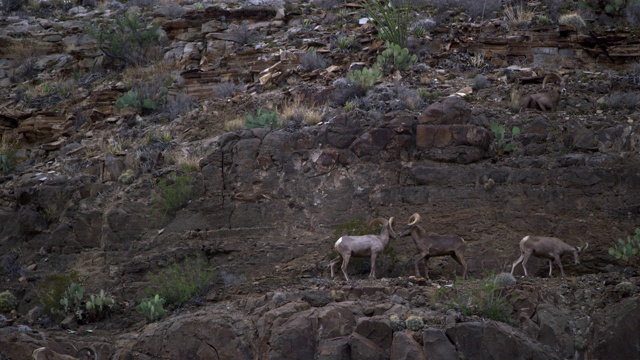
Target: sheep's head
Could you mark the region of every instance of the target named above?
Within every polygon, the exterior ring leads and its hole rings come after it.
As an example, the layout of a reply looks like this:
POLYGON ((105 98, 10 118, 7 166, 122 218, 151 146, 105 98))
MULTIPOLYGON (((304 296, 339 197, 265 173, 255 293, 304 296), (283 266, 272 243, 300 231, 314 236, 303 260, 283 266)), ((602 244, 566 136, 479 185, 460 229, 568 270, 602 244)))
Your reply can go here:
POLYGON ((543 80, 542 88, 544 89, 546 85, 547 81, 554 79, 556 80, 558 84, 557 86, 557 90, 560 95, 564 96, 567 92, 566 88, 566 84, 567 76, 563 77, 558 74, 559 73, 553 72, 546 75, 543 80))
POLYGON ((395 238, 398 236, 394 229, 393 230, 394 217, 390 217, 388 220, 380 217, 380 218, 373 219, 369 224, 369 228, 373 226, 377 223, 381 224, 383 229, 382 232, 386 228, 390 229, 389 230, 390 235, 395 238))
POLYGON ((587 249, 589 245, 587 242, 586 245, 582 248, 577 246, 575 247, 574 256, 574 261, 575 265, 581 264, 580 263, 579 255, 587 249))
POLYGON ((421 217, 418 213, 414 213, 410 217, 406 227, 405 228, 399 235, 399 237, 403 237, 411 234, 411 233, 418 222, 419 222, 421 217))

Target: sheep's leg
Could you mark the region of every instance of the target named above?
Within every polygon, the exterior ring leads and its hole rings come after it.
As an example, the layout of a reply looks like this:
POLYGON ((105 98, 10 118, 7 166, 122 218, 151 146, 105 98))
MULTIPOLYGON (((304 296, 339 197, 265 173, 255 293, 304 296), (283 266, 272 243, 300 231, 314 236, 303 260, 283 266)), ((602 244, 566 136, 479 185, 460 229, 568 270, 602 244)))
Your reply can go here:
POLYGON ((556 255, 555 258, 555 260, 561 271, 561 275, 564 279, 565 275, 561 261, 560 256, 556 255))
POLYGON ((462 254, 456 252, 452 255, 451 255, 454 260, 463 267, 463 279, 466 279, 467 267, 466 263, 462 254))
POLYGON ((424 261, 425 279, 429 280, 430 278, 429 279, 428 269, 428 265, 430 257, 429 255, 426 255, 424 261))
MULTIPOLYGON (((420 263, 426 255, 421 253, 417 255, 414 262, 415 269, 415 273, 416 277, 420 277, 421 276, 420 274, 419 265, 420 263)), ((426 269, 426 266, 425 267, 426 269)))
MULTIPOLYGON (((524 253, 522 253, 520 257, 512 264, 511 275, 513 275, 515 267, 519 264, 524 260, 524 253)), ((524 269, 524 264, 523 267, 524 269)), ((526 269, 525 272, 526 274, 526 269)))
POLYGON ((526 265, 528 261, 530 256, 531 256, 531 253, 524 253, 524 257, 522 262, 523 270, 524 268, 525 277, 528 277, 528 273, 527 270, 526 265))
POLYGON ((347 268, 350 258, 350 254, 346 254, 348 255, 343 255, 343 260, 341 268, 343 273, 346 280, 347 281, 349 281, 349 278, 347 274, 347 268))
POLYGON ((377 253, 373 252, 371 254, 371 268, 369 278, 374 279, 376 278, 375 270, 377 253))
POLYGON ((334 267, 336 263, 343 259, 341 258, 343 257, 339 256, 338 257, 330 262, 330 268, 331 276, 332 280, 334 276, 334 267))
POLYGON ((549 264, 549 278, 553 277, 552 276, 552 261, 550 260, 548 260, 549 264))

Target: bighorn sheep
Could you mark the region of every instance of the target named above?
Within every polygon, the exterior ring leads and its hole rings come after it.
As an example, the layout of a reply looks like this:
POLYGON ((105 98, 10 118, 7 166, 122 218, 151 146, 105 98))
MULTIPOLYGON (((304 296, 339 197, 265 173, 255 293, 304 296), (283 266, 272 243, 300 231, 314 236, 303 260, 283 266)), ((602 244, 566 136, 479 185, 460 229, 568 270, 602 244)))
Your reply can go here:
POLYGON ((525 236, 520 242, 520 248, 521 254, 519 258, 512 264, 511 275, 513 275, 516 266, 521 263, 524 270, 525 276, 528 276, 526 265, 531 255, 540 258, 548 259, 549 263, 549 277, 552 277, 552 260, 554 260, 560 269, 562 277, 565 276, 561 260, 561 256, 566 253, 573 253, 576 266, 580 263, 579 254, 588 248, 588 243, 582 248, 569 245, 557 238, 553 237, 531 236, 525 236))
POLYGON ((561 97, 566 94, 566 75, 564 78, 555 72, 547 74, 544 78, 542 87, 543 91, 548 80, 555 78, 558 82, 557 86, 549 91, 527 95, 521 98, 518 103, 518 108, 521 110, 525 108, 530 108, 542 111, 555 111, 561 97))
POLYGON ((334 266, 342 259, 341 269, 347 282, 349 278, 346 270, 351 257, 370 257, 371 261, 371 268, 369 277, 375 280, 375 265, 377 256, 384 250, 388 243, 390 233, 395 239, 397 236, 393 228, 394 217, 390 217, 388 220, 384 218, 376 218, 369 223, 369 227, 378 222, 382 224, 381 234, 377 235, 349 236, 342 236, 336 242, 334 247, 336 251, 340 256, 330 262, 331 274, 332 279, 334 275, 334 266))
POLYGON ((440 235, 426 232, 422 227, 417 224, 420 219, 419 213, 414 213, 410 218, 406 228, 403 232, 399 234, 399 238, 410 234, 414 242, 419 253, 416 257, 414 263, 416 276, 420 277, 419 263, 424 259, 424 266, 425 278, 429 280, 428 269, 428 262, 430 257, 444 256, 449 255, 459 264, 463 267, 463 279, 466 279, 467 267, 464 257, 464 253, 466 249, 466 243, 463 238, 457 235, 440 235))
POLYGON ((32 356, 34 360, 98 360, 98 356, 95 350, 89 347, 85 347, 78 349, 75 356, 68 355, 59 353, 45 347, 41 347, 33 351, 32 356))

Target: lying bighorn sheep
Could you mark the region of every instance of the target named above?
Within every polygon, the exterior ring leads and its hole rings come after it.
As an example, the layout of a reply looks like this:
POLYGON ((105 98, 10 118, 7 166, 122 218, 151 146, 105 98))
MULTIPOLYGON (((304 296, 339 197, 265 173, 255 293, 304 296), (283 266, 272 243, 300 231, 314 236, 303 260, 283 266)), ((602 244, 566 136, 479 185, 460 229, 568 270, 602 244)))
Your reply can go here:
POLYGON ((32 356, 34 360, 98 360, 98 356, 94 349, 87 347, 85 347, 78 349, 75 356, 68 355, 59 353, 45 347, 41 347, 33 351, 32 356))
POLYGON ((420 278, 419 264, 424 258, 424 264, 425 278, 429 280, 428 269, 428 262, 430 257, 444 256, 449 255, 459 264, 463 267, 463 279, 466 279, 467 267, 464 258, 464 253, 466 249, 466 243, 463 238, 457 235, 440 235, 426 232, 422 227, 417 224, 420 219, 419 213, 414 213, 410 218, 406 229, 398 237, 403 237, 410 234, 414 242, 419 253, 416 257, 414 263, 416 276, 420 278))
POLYGON ((393 228, 394 217, 390 217, 389 220, 382 218, 376 218, 369 223, 369 227, 378 222, 382 224, 381 234, 377 235, 349 236, 343 236, 338 239, 334 247, 340 256, 330 262, 331 274, 332 279, 334 275, 334 267, 342 258, 342 263, 341 268, 345 278, 348 282, 347 267, 351 257, 370 257, 371 261, 371 268, 369 277, 375 280, 375 264, 377 256, 382 252, 389 242, 389 233, 395 238, 397 236, 393 228))
POLYGON ((588 248, 588 243, 582 248, 569 245, 557 238, 552 237, 532 236, 525 236, 520 242, 521 256, 512 264, 511 275, 512 275, 517 264, 521 263, 524 270, 525 276, 528 276, 526 265, 531 254, 536 257, 548 259, 549 263, 549 277, 552 277, 552 260, 554 260, 560 269, 562 277, 565 276, 561 260, 561 256, 566 253, 573 253, 575 262, 575 266, 579 264, 579 254, 588 248))
POLYGON ((544 77, 542 86, 543 91, 548 80, 555 78, 558 82, 557 86, 549 91, 527 95, 521 98, 518 103, 518 108, 521 110, 525 108, 530 108, 545 111, 554 111, 559 103, 561 96, 566 94, 566 77, 562 77, 556 73, 550 73, 544 77))

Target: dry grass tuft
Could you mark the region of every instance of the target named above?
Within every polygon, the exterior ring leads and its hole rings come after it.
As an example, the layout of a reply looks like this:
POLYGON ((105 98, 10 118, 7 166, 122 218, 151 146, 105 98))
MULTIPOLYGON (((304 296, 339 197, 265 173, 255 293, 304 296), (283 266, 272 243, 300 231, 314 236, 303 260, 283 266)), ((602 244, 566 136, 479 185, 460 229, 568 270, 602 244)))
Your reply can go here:
POLYGON ((573 12, 571 13, 565 14, 559 17, 558 22, 559 24, 563 25, 572 26, 576 29, 584 29, 586 28, 586 24, 583 18, 577 12, 573 12))
POLYGON ((534 12, 527 9, 527 4, 521 1, 519 5, 507 5, 504 10, 504 13, 508 21, 510 26, 516 27, 520 27, 525 26, 530 24, 536 16, 534 12))
POLYGON ((301 104, 300 101, 293 101, 284 107, 282 114, 283 119, 286 121, 293 121, 301 124, 308 125, 314 125, 320 123, 322 120, 323 113, 320 112, 317 108, 313 106, 309 106, 301 104))
POLYGON ((243 129, 245 124, 245 119, 241 118, 236 118, 236 119, 225 121, 224 126, 224 130, 228 132, 243 129))

